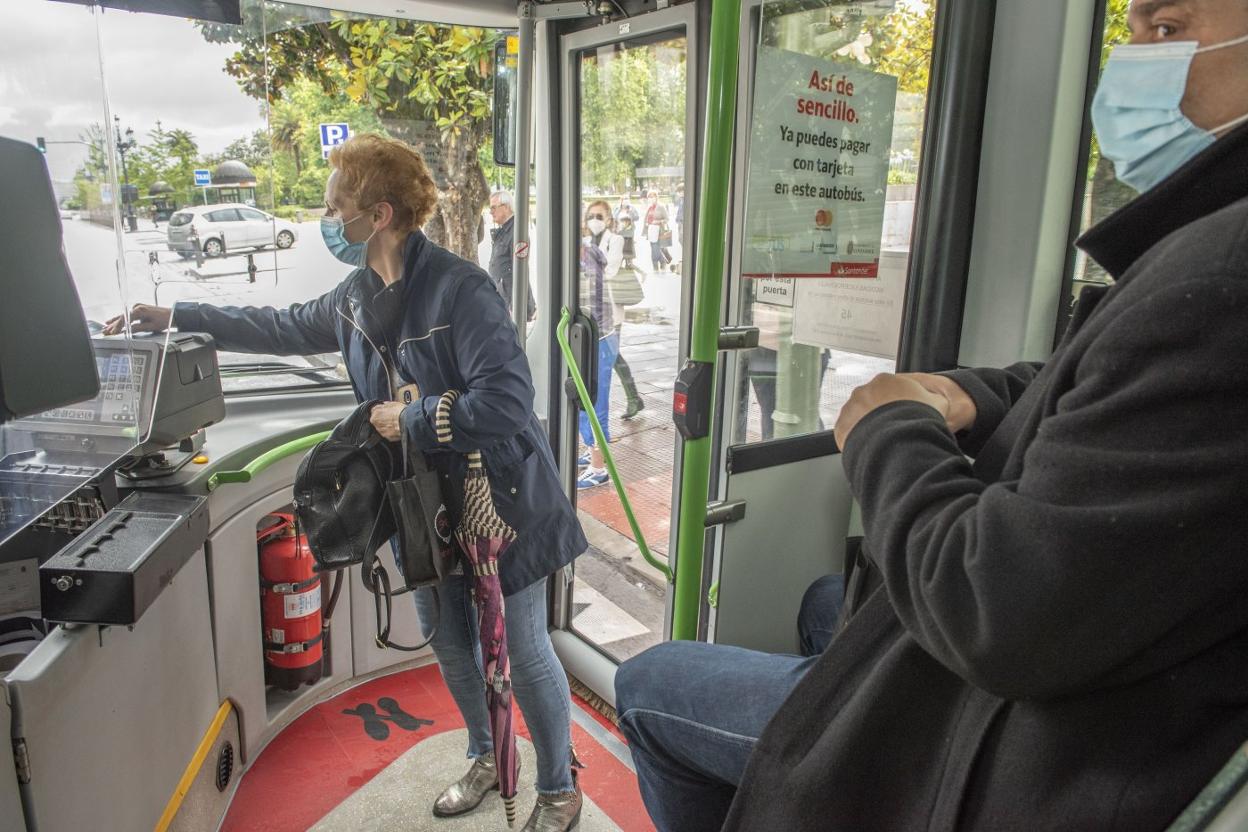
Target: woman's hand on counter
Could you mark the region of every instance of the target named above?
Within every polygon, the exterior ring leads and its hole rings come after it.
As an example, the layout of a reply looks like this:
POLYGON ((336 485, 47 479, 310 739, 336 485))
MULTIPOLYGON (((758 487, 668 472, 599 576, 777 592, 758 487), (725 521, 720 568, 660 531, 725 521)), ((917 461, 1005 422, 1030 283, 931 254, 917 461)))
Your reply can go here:
POLYGON ((401 437, 401 415, 403 410, 407 405, 397 402, 385 402, 373 408, 370 414, 370 422, 379 435, 390 441, 399 441, 401 437))
POLYGON ((163 332, 171 326, 172 309, 144 304, 135 304, 127 315, 118 315, 106 322, 102 334, 107 335, 115 335, 124 332, 127 319, 128 318, 133 333, 152 332, 163 332))

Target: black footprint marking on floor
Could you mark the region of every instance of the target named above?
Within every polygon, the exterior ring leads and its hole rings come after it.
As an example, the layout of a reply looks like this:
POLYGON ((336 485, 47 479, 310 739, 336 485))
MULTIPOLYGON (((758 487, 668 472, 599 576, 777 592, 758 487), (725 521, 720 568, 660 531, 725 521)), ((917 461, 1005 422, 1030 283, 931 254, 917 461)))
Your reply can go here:
POLYGON ((390 730, 386 723, 391 722, 403 730, 414 731, 425 725, 434 725, 433 721, 415 717, 403 711, 395 699, 383 696, 377 703, 387 714, 378 714, 375 706, 369 703, 361 703, 354 708, 342 710, 343 714, 362 717, 364 732, 375 741, 383 741, 389 738, 390 730))
POLYGON ((387 718, 400 728, 409 731, 417 731, 421 726, 434 725, 433 721, 412 716, 404 711, 395 699, 388 697, 383 697, 378 700, 377 706, 388 713, 388 717, 381 717, 383 720, 387 718))
POLYGON ((373 704, 363 703, 352 709, 343 709, 344 714, 362 717, 364 731, 372 740, 383 741, 389 737, 390 731, 384 721, 384 717, 378 715, 373 704))

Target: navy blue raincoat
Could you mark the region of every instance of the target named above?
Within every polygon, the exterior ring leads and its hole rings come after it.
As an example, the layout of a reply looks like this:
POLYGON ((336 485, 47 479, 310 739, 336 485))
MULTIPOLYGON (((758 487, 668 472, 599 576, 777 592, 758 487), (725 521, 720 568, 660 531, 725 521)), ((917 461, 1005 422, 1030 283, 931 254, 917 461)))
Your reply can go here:
POLYGON ((178 303, 173 316, 179 330, 209 332, 223 350, 289 355, 341 352, 358 401, 392 399, 387 366, 392 362, 405 383, 416 383, 424 398, 405 407, 401 419, 412 446, 424 450, 444 478, 451 515, 458 520, 466 463, 463 452, 480 448, 489 474, 496 508, 519 535, 500 562, 503 591, 507 596, 549 575, 585 551, 588 545, 572 507, 562 490, 550 444, 532 410, 534 392, 529 367, 504 301, 484 270, 438 246, 416 230, 405 243, 403 279, 387 288, 371 269, 358 269, 325 296, 281 310, 270 307, 217 307, 195 303, 178 303), (464 391, 452 411, 453 441, 449 447, 437 443, 434 428, 437 401, 448 388, 464 391))

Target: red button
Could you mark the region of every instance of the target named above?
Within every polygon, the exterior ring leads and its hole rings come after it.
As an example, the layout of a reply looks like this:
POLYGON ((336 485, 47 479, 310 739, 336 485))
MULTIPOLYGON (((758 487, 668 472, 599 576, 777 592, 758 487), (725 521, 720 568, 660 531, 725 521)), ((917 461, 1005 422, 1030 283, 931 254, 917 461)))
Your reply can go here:
POLYGON ((674 394, 673 405, 673 410, 676 415, 683 415, 687 414, 688 397, 686 393, 678 393, 680 392, 674 394))

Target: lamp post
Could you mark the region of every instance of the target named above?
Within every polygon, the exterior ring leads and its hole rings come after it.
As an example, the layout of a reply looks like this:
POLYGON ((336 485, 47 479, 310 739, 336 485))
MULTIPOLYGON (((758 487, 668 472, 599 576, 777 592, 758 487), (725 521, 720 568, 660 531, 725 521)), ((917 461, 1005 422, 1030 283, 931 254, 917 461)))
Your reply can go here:
POLYGON ((136 146, 133 128, 127 128, 124 132, 124 139, 119 116, 114 116, 115 124, 115 144, 121 161, 123 177, 122 197, 128 229, 132 232, 137 231, 137 219, 134 213, 133 201, 131 197, 126 160, 126 154, 136 146))

